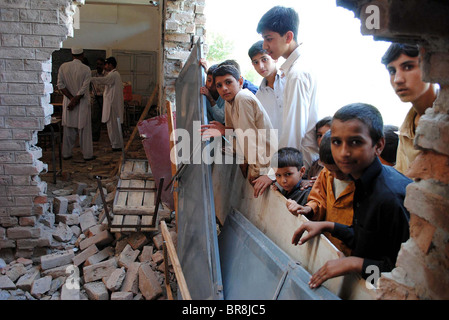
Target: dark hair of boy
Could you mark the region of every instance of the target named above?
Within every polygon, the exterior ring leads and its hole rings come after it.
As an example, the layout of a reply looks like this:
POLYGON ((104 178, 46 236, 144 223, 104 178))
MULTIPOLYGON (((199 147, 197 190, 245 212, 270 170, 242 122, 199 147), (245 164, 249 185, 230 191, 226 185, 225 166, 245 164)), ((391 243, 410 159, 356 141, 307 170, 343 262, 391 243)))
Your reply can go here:
POLYGON ((262 40, 260 40, 253 44, 248 51, 248 55, 251 60, 254 59, 252 58, 258 54, 268 53, 267 52, 264 48, 263 50, 263 45, 264 41, 262 40))
POLYGON ((331 150, 331 131, 329 130, 323 135, 319 149, 319 158, 322 163, 326 164, 331 165, 335 164, 334 158, 333 158, 331 150))
POLYGON ((227 59, 229 60, 226 60, 220 63, 219 64, 218 66, 228 65, 232 65, 233 66, 240 72, 240 67, 236 60, 231 59, 227 59))
POLYGON ((384 125, 385 146, 380 156, 385 160, 390 163, 394 165, 396 162, 397 151, 399 140, 398 134, 396 132, 398 131, 398 127, 393 125, 384 125))
POLYGON ((370 104, 362 103, 353 103, 343 107, 336 112, 333 117, 332 121, 337 120, 344 122, 351 120, 358 120, 365 124, 368 127, 373 146, 384 136, 383 129, 383 121, 382 116, 378 109, 370 104))
POLYGON ((277 168, 294 167, 296 167, 299 171, 303 166, 303 157, 301 153, 298 149, 290 147, 285 147, 280 149, 274 154, 272 159, 272 163, 276 163, 277 160, 277 168))
POLYGON ((410 44, 392 43, 383 56, 381 60, 382 64, 386 66, 391 62, 396 60, 401 54, 404 54, 410 57, 417 57, 419 54, 419 47, 418 45, 410 44))
POLYGON ((257 33, 261 34, 266 31, 271 31, 276 32, 283 36, 289 31, 292 31, 294 35, 294 40, 297 41, 297 37, 299 24, 299 17, 296 11, 292 8, 288 8, 280 6, 275 6, 263 15, 258 24, 257 29, 257 33))
POLYGON ((240 73, 238 69, 235 66, 231 65, 219 65, 213 72, 213 77, 215 82, 216 77, 220 76, 231 75, 238 81, 239 81, 240 77, 240 73))
POLYGON ((328 125, 329 126, 331 125, 332 117, 328 116, 327 116, 318 121, 315 126, 315 132, 319 132, 317 131, 324 126, 328 125))
POLYGON ((213 64, 215 65, 210 66, 207 71, 207 75, 213 75, 213 72, 218 68, 218 64, 213 64))
POLYGON ((105 63, 109 63, 110 64, 115 68, 117 66, 117 62, 115 58, 114 57, 110 57, 106 59, 105 62, 105 63))

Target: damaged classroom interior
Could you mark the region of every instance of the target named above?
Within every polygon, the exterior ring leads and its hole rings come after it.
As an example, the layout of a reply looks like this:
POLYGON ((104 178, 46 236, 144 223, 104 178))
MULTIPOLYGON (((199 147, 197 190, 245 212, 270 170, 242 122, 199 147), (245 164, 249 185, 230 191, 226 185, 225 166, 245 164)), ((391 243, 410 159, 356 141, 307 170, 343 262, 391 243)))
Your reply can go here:
MULTIPOLYGON (((404 205, 409 213, 409 239, 402 243, 393 270, 381 273, 372 284, 355 272, 328 279, 318 288, 309 288, 310 277, 329 261, 341 258, 342 252, 323 234, 300 246, 292 245, 293 232, 309 220, 304 216, 290 214, 283 193, 268 187, 260 197, 254 197, 254 189, 236 163, 210 163, 202 160, 222 156, 225 152, 198 136, 200 126, 209 122, 205 97, 199 92, 208 77, 201 62, 212 48, 208 37, 206 8, 213 0, 44 0, 0 0, 0 300, 449 300, 449 19, 449 2, 438 0, 333 0, 333 6, 349 11, 360 23, 360 35, 382 41, 418 44, 423 81, 439 85, 438 98, 420 119, 414 139, 414 148, 421 151, 406 174, 413 181, 407 186, 404 205), (73 48, 82 48, 85 68, 95 71, 99 60, 114 70, 110 57, 115 57, 122 84, 123 118, 116 123, 102 122, 100 112, 92 129, 92 158, 85 155, 86 144, 77 136, 70 156, 64 155, 63 94, 58 88, 59 67, 72 60, 73 48), (180 160, 176 132, 183 132, 191 138, 180 160), (113 125, 118 131, 119 147, 111 145, 113 125), (373 18, 377 14, 379 24, 372 28, 365 21, 373 18)), ((90 92, 89 102, 109 99, 103 87, 104 95, 90 92)), ((267 1, 269 5, 264 12, 277 5, 284 6, 283 1, 267 1)), ((258 25, 243 25, 255 33, 258 25)), ((249 58, 244 62, 252 67, 249 58)), ((253 309, 263 314, 264 309, 253 309)))

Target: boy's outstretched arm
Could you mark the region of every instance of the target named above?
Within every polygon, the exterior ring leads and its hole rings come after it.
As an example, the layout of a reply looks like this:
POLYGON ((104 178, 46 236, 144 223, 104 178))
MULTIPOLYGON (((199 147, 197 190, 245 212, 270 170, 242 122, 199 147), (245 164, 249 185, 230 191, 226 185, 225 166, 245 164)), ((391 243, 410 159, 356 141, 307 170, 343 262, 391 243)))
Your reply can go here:
POLYGON ((317 272, 313 274, 309 282, 310 288, 316 288, 322 284, 326 280, 349 273, 362 273, 363 259, 359 257, 352 256, 350 257, 345 257, 338 259, 330 260, 325 263, 317 272))
POLYGON ((321 221, 317 222, 313 221, 309 221, 302 224, 295 232, 292 239, 292 244, 297 245, 302 245, 310 239, 326 231, 331 233, 334 228, 334 222, 326 221, 321 221), (303 236, 303 235, 306 230, 307 234, 303 236))
POLYGON ((253 184, 254 190, 254 197, 256 198, 264 192, 273 182, 267 175, 263 175, 251 181, 252 186, 253 184))
POLYGON ((307 206, 302 206, 298 204, 295 200, 289 199, 288 199, 286 203, 287 208, 290 212, 291 213, 296 216, 299 214, 307 216, 308 215, 313 212, 312 208, 306 205, 307 206))
POLYGON ((224 136, 225 134, 226 127, 224 125, 217 121, 211 121, 210 123, 205 125, 201 125, 201 130, 200 128, 202 138, 208 139, 209 138, 213 137, 224 136))

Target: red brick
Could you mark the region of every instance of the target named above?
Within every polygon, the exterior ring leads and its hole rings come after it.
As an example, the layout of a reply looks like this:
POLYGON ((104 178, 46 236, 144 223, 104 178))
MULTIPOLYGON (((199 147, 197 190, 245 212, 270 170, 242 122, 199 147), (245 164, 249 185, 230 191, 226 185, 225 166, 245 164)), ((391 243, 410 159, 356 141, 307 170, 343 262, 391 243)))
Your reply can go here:
POLYGON ((116 259, 112 258, 110 259, 96 264, 90 265, 86 267, 83 268, 84 281, 87 283, 87 282, 91 282, 102 279, 104 277, 108 277, 117 267, 116 259))
POLYGON ((443 194, 438 194, 435 192, 439 190, 438 186, 434 186, 430 181, 422 181, 421 182, 409 184, 407 187, 407 193, 404 204, 408 211, 428 221, 433 225, 438 227, 446 231, 449 231, 449 199, 447 195, 443 194))
POLYGON ((449 157, 432 151, 423 151, 412 163, 406 175, 413 179, 423 179, 421 180, 433 179, 439 181, 444 184, 449 184, 449 157))
POLYGON ((134 263, 129 264, 125 279, 122 285, 121 291, 127 292, 131 292, 135 294, 139 293, 138 292, 138 280, 139 270, 141 263, 137 262, 132 262, 134 263))
POLYGON ((411 214, 410 221, 410 236, 414 238, 416 245, 422 250, 424 254, 427 254, 431 246, 434 233, 435 233, 436 227, 432 225, 424 219, 419 217, 414 214, 411 214))
POLYGON ((154 271, 152 270, 150 265, 146 263, 142 263, 139 269, 139 288, 142 294, 146 300, 151 300, 155 299, 162 294, 162 289, 158 281, 154 271))
POLYGON ((390 278, 384 276, 380 276, 378 284, 378 288, 376 291, 376 298, 380 300, 420 300, 416 293, 413 287, 410 287, 403 284, 397 282, 390 278))

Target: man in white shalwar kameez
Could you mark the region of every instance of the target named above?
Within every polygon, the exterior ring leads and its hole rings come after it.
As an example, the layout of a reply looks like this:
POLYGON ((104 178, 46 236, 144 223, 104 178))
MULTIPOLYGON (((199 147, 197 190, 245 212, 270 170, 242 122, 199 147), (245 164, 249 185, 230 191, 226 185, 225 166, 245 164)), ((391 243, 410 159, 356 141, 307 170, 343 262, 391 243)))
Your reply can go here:
POLYGON ((64 94, 63 103, 62 121, 63 131, 63 138, 62 155, 65 160, 72 158, 72 151, 76 141, 77 133, 79 136, 79 141, 81 150, 83 154, 83 158, 88 161, 94 159, 92 141, 91 114, 89 88, 91 77, 91 69, 81 62, 84 56, 83 49, 79 48, 72 48, 72 54, 73 60, 62 64, 58 71, 57 87, 64 94))
POLYGON ((122 142, 123 138, 120 136, 121 132, 117 119, 119 117, 121 125, 123 123, 124 107, 123 85, 120 74, 116 69, 117 63, 115 57, 108 57, 105 62, 105 69, 109 73, 103 77, 95 77, 91 79, 92 83, 105 85, 103 96, 103 105, 102 122, 107 124, 108 135, 110 140, 113 151, 122 151, 122 142))

